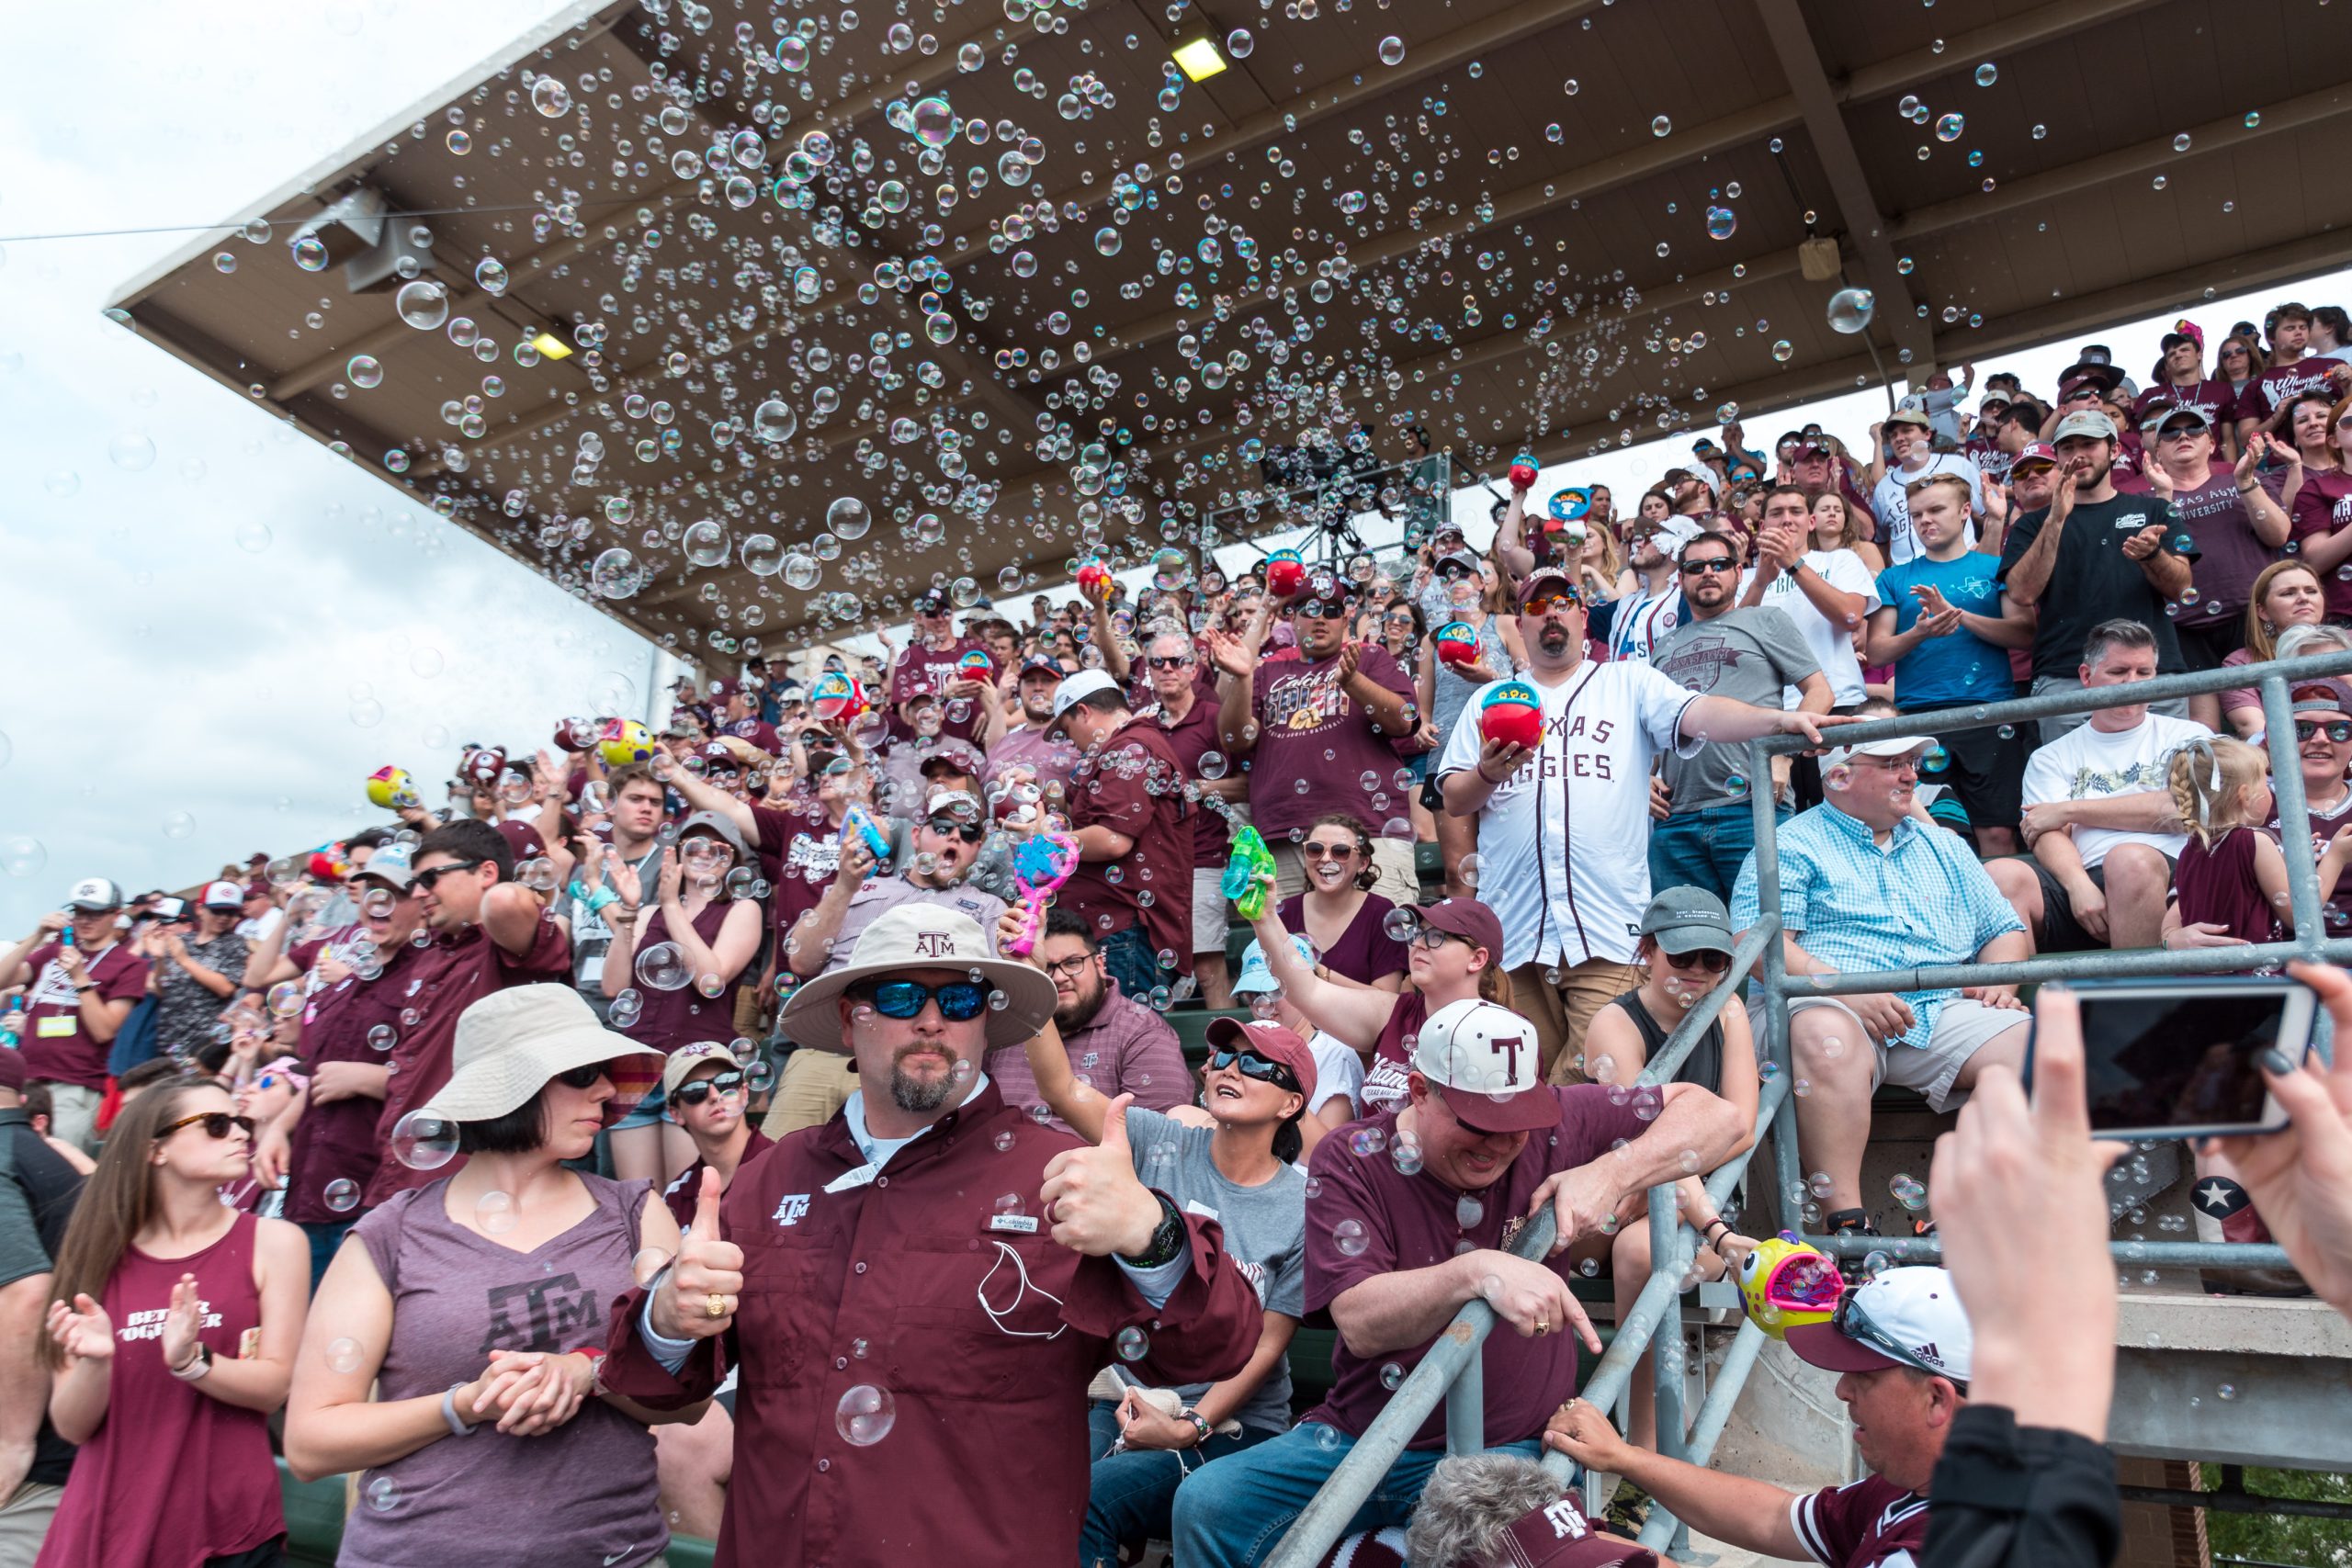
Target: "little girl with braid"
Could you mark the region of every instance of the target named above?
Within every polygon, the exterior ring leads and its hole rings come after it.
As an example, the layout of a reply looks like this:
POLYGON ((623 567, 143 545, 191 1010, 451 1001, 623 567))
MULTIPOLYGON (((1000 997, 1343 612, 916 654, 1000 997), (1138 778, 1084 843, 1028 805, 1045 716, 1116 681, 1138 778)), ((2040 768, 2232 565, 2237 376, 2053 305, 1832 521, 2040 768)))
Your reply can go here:
MULTIPOLYGON (((2242 942, 2259 943, 2284 940, 2293 927, 2286 863, 2278 843, 2262 829, 2274 808, 2265 751, 2236 739, 2216 738, 2190 742, 2175 753, 2168 769, 2168 789, 2189 836, 2177 866, 2174 884, 2179 920, 2183 926, 2203 923, 2242 942)), ((2320 859, 2316 872, 2321 899, 2330 898, 2346 864, 2352 863, 2352 834, 2339 834, 2320 859)))

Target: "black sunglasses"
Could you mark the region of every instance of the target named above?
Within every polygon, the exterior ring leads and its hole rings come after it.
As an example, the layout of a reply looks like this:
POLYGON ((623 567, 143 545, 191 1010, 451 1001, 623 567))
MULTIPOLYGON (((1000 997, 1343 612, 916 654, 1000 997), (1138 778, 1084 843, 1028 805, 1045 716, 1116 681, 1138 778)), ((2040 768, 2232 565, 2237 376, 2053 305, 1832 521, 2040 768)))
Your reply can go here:
POLYGON ((182 1118, 158 1129, 154 1137, 159 1141, 167 1138, 181 1129, 190 1125, 201 1123, 207 1135, 215 1140, 226 1140, 233 1130, 242 1131, 250 1138, 254 1133, 255 1124, 252 1117, 222 1111, 208 1111, 182 1118))
POLYGON ((453 863, 413 873, 413 885, 425 891, 432 891, 442 877, 455 873, 473 870, 485 863, 483 860, 477 858, 453 863))
POLYGON ((935 996, 943 1018, 952 1021, 965 1021, 978 1017, 987 1008, 990 987, 986 984, 966 980, 950 981, 934 987, 909 980, 887 981, 872 987, 868 992, 869 1004, 882 1016, 899 1021, 914 1020, 935 996))
POLYGON ((1244 1077, 1269 1083, 1288 1092, 1300 1092, 1298 1084, 1290 1070, 1282 1064, 1265 1059, 1250 1051, 1224 1047, 1212 1052, 1208 1065, 1212 1070, 1219 1070, 1238 1065, 1244 1077))
POLYGON ((602 1062, 571 1068, 555 1075, 556 1081, 574 1089, 583 1090, 590 1088, 600 1079, 608 1077, 607 1066, 602 1062))
POLYGON ((1191 654, 1174 656, 1148 656, 1148 663, 1152 669, 1170 670, 1188 667, 1195 663, 1191 654))
POLYGON ((959 836, 967 843, 978 843, 986 836, 987 829, 983 823, 964 821, 950 817, 939 816, 927 818, 927 826, 933 832, 942 836, 959 836))
POLYGON ((1711 974, 1722 974, 1730 967, 1730 954, 1715 950, 1700 950, 1687 953, 1667 953, 1667 960, 1672 967, 1684 970, 1701 968, 1711 974))
POLYGON ((705 1079, 699 1079, 681 1086, 671 1097, 678 1104, 687 1107, 698 1106, 712 1096, 732 1094, 741 1090, 745 1078, 741 1071, 723 1071, 705 1079))
POLYGON ((2294 724, 2298 741, 2307 741, 2324 732, 2329 741, 2339 744, 2352 740, 2352 721, 2298 721, 2294 724))
POLYGON ((1726 557, 1681 563, 1679 570, 1685 574, 1735 573, 1740 569, 1736 559, 1726 557))

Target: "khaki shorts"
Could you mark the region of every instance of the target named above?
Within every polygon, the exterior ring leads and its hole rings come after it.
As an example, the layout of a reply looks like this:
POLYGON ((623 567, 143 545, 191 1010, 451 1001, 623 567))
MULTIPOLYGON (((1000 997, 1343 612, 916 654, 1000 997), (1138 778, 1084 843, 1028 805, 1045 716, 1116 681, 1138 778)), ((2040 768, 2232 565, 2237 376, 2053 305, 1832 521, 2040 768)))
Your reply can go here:
MULTIPOLYGON (((1374 863, 1377 877, 1371 890, 1405 908, 1419 903, 1421 897, 1413 840, 1384 838, 1374 839, 1374 863)), ((1277 903, 1303 893, 1305 886, 1303 862, 1297 845, 1287 841, 1270 841, 1269 846, 1276 865, 1275 897, 1277 903)))
POLYGON ((795 1049, 786 1059, 761 1131, 771 1139, 829 1122, 859 1086, 854 1056, 811 1047, 795 1049))
POLYGON ((62 1500, 63 1485, 26 1483, 0 1506, 0 1568, 32 1568, 62 1500))
POLYGON ((94 1156, 99 1153, 103 1143, 96 1123, 104 1099, 100 1091, 82 1086, 51 1081, 48 1084, 51 1100, 51 1134, 62 1142, 76 1146, 94 1156))
POLYGON ((1225 953, 1231 908, 1222 894, 1222 867, 1196 866, 1193 873, 1191 925, 1193 953, 1225 953))
MULTIPOLYGON (((1872 1088, 1890 1082, 1917 1090, 1938 1113, 1949 1109, 1957 1077, 1965 1062, 2008 1030, 2026 1028, 2030 1015, 2015 1010, 1996 1008, 1968 998, 1955 996, 1941 1006, 1928 1045, 1876 1045, 1872 1088)), ((1789 1004, 1792 1020, 1804 1010, 1830 1007, 1852 1021, 1855 1041, 1865 1042, 1870 1038, 1854 1011, 1838 998, 1792 998, 1789 1004)), ((1755 1039, 1764 1039, 1760 999, 1748 1004, 1755 1039)))

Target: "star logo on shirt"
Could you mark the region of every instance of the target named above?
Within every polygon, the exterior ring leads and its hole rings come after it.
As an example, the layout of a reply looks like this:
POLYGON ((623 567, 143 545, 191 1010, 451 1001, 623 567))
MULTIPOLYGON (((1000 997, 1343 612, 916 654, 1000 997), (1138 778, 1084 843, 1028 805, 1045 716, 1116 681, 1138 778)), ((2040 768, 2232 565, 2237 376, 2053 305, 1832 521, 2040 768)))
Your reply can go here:
POLYGON ((2211 1178, 2197 1190, 2196 1201, 2200 1208, 2217 1216, 2225 1217, 2237 1213, 2247 1206, 2248 1199, 2243 1188, 2234 1182, 2219 1178, 2211 1178))

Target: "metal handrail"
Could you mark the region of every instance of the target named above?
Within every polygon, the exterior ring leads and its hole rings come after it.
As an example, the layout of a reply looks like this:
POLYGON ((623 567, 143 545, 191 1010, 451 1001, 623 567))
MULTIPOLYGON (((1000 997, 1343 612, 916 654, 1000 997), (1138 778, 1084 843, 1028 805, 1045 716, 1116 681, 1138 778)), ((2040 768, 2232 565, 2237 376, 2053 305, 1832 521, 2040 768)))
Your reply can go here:
MULTIPOLYGON (((1800 1190, 1787 1007, 1792 993, 1824 996, 2081 978, 2230 972, 2299 959, 2352 964, 2352 940, 2325 937, 2309 833, 2283 834, 2296 935, 2290 942, 2215 949, 2064 954, 2018 961, 1789 977, 1781 944, 1776 805, 1770 792, 1752 791, 1760 908, 1758 921, 1739 938, 1726 977, 1704 996, 1645 1066, 1638 1083, 1668 1081, 1759 962, 1765 1016, 1764 1059, 1778 1068, 1762 1083, 1751 1145, 1707 1178, 1708 1197, 1720 1207, 1742 1178, 1769 1129, 1782 1194, 1800 1190)), ((1440 1401, 1446 1402, 1449 1453, 1483 1448, 1480 1350, 1497 1318, 1484 1300, 1463 1307, 1285 1534, 1267 1568, 1311 1568, 1329 1550, 1440 1401)), ((2152 681, 1839 726, 1840 743, 1920 737, 2254 686, 2262 694, 2276 809, 2282 825, 2308 819, 2288 692, 2298 682, 2352 673, 2352 651, 2155 678, 2152 681)), ((1600 1409, 1613 1406, 1677 1300, 1700 1236, 1678 1219, 1670 1181, 1648 1189, 1652 1271, 1587 1382, 1582 1397, 1600 1409)), ((1686 1430, 1681 1357, 1653 1356, 1659 1452, 1705 1466, 1763 1347, 1763 1331, 1744 1318, 1717 1378, 1686 1430)), ((2270 1244, 2113 1242, 2116 1258, 2145 1266, 2292 1269, 2282 1249, 2270 1244)), ((1805 1236, 1832 1256, 1855 1257, 1887 1248, 1907 1258, 1941 1258, 1934 1238, 1805 1236)), ((1532 1259, 1548 1254, 1557 1225, 1549 1207, 1530 1217, 1511 1250, 1532 1259)), ((1669 1510, 1655 1505, 1639 1540, 1654 1551, 1679 1547, 1688 1532, 1669 1510)), ((1770 756, 1805 749, 1802 738, 1770 737, 1750 743, 1750 778, 1770 778, 1770 756)), ((1566 1485, 1577 1479, 1575 1463, 1554 1450, 1541 1461, 1566 1485)))

